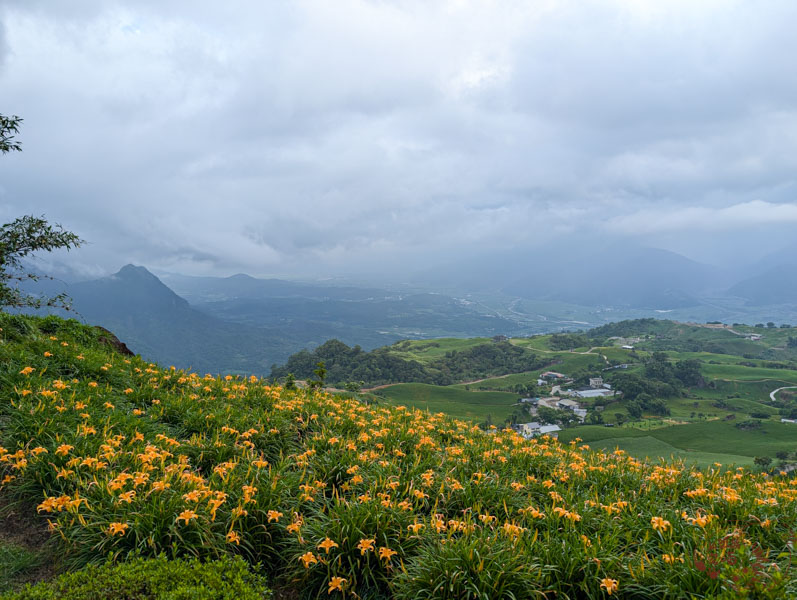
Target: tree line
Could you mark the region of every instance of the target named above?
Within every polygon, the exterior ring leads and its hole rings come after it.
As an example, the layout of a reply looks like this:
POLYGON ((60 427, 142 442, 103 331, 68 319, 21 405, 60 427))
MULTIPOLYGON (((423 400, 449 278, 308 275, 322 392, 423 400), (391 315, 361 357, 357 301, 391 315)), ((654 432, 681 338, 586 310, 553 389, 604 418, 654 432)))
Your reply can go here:
POLYGON ((291 375, 298 379, 309 379, 318 363, 323 362, 325 366, 327 383, 338 386, 353 382, 369 385, 412 382, 446 385, 468 380, 528 371, 547 366, 548 362, 526 349, 515 346, 506 341, 485 343, 462 350, 453 350, 428 363, 397 356, 390 347, 381 347, 366 353, 360 346, 351 347, 333 338, 312 351, 304 350, 292 355, 283 366, 273 365, 271 373, 272 378, 283 379, 291 375))

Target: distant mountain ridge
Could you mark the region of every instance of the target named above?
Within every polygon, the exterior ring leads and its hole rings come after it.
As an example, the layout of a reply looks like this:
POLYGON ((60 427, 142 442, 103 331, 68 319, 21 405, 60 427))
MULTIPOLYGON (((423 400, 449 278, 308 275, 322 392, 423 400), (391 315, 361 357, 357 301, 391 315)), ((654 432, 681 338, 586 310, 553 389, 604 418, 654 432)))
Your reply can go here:
POLYGON ((727 292, 731 295, 745 299, 750 306, 760 306, 786 304, 797 304, 797 264, 786 264, 772 267, 756 275, 750 277, 732 286, 727 292))
POLYGON ((594 243, 584 247, 552 246, 543 249, 524 248, 488 255, 430 270, 421 276, 428 280, 457 287, 490 288, 499 290, 508 295, 529 299, 557 301, 584 306, 606 306, 639 309, 670 309, 698 305, 702 294, 722 289, 730 284, 722 269, 699 263, 676 253, 661 249, 632 245, 594 243))
POLYGON ((205 372, 229 371, 233 372, 266 373, 273 362, 290 350, 291 346, 281 336, 215 318, 191 307, 187 301, 176 294, 145 268, 127 265, 118 272, 106 278, 72 284, 67 289, 77 312, 88 322, 100 325, 112 331, 134 351, 152 360, 205 372))
POLYGON ((381 290, 298 284, 277 280, 262 280, 240 275, 229 278, 188 278, 195 286, 194 293, 197 298, 225 298, 192 305, 144 267, 127 264, 114 274, 94 280, 69 284, 43 280, 37 291, 49 294, 65 292, 71 297, 75 313, 86 321, 110 329, 133 350, 151 360, 203 372, 253 373, 266 376, 274 364, 283 362, 292 354, 304 348, 314 348, 333 338, 369 349, 389 344, 405 336, 398 329, 409 329, 422 338, 425 329, 438 333, 467 336, 483 333, 500 333, 517 325, 513 322, 477 313, 451 298, 435 294, 427 294, 393 297, 381 290))

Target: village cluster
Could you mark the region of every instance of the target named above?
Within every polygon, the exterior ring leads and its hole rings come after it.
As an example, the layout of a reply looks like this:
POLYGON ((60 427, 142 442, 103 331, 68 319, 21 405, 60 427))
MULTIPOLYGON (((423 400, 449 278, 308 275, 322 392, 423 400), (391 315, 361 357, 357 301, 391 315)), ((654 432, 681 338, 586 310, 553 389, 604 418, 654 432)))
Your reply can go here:
MULTIPOLYGON (((618 392, 609 384, 604 382, 601 377, 594 377, 589 379, 589 386, 577 389, 566 389, 562 387, 572 384, 573 380, 563 373, 548 371, 541 374, 537 382, 538 387, 551 386, 551 395, 544 397, 529 397, 520 399, 520 403, 526 405, 530 416, 536 416, 540 407, 558 410, 564 410, 571 411, 582 423, 586 418, 588 411, 584 406, 583 400, 615 396, 618 392)), ((536 421, 513 424, 513 429, 528 439, 538 436, 546 435, 554 438, 558 437, 561 427, 556 424, 546 424, 536 421)), ((595 405, 593 409, 599 412, 603 410, 603 405, 595 405)), ((619 365, 624 369, 628 365, 619 365)))

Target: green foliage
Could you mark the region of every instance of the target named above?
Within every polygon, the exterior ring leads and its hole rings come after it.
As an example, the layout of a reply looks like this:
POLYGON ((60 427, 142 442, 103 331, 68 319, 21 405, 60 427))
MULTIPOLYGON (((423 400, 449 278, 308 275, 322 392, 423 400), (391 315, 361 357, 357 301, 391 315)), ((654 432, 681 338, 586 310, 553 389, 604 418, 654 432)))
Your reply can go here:
POLYGON ((67 297, 63 294, 48 298, 44 298, 28 294, 19 289, 18 284, 24 281, 37 281, 41 276, 25 271, 21 260, 32 253, 39 251, 50 251, 61 248, 68 249, 79 247, 83 241, 75 234, 65 230, 59 224, 51 225, 42 217, 24 216, 0 226, 0 307, 24 308, 22 307, 38 308, 45 306, 54 306, 67 307, 67 297), (9 282, 18 282, 12 286, 9 282))
POLYGON ((675 363, 669 362, 667 355, 661 352, 654 352, 650 357, 644 360, 644 378, 636 373, 614 372, 609 377, 616 389, 622 392, 627 401, 626 407, 632 418, 641 418, 643 411, 657 415, 669 415, 670 411, 664 399, 681 395, 685 386, 703 387, 706 383, 700 371, 702 363, 692 359, 679 361, 675 363))
POLYGON ((43 583, 1 596, 2 600, 229 600, 261 600, 272 595, 263 577, 251 572, 246 562, 240 558, 223 557, 218 560, 203 563, 197 560, 168 560, 163 556, 151 559, 137 558, 121 564, 91 565, 75 572, 62 575, 52 582, 43 583))
POLYGON ((628 337, 657 334, 669 328, 671 321, 660 320, 652 318, 642 318, 644 319, 628 320, 608 324, 591 329, 589 333, 593 338, 628 337))
POLYGON ((19 126, 24 119, 17 116, 6 117, 0 113, 0 153, 5 154, 12 151, 21 151, 21 144, 15 140, 15 136, 19 131, 19 126))
POLYGON ((568 410, 554 409, 543 406, 538 407, 537 419, 540 423, 553 424, 559 424, 564 427, 568 427, 579 422, 578 418, 573 412, 568 410))
POLYGON ((586 347, 590 345, 590 341, 584 334, 574 334, 553 334, 549 340, 549 346, 554 350, 571 350, 580 347, 586 347))
POLYGON ((525 537, 518 541, 513 541, 499 535, 487 535, 483 532, 453 536, 445 540, 427 542, 405 566, 405 570, 399 574, 393 587, 394 597, 399 600, 482 600, 505 599, 521 600, 545 598, 545 585, 555 573, 554 567, 541 565, 529 559, 530 539, 525 537))
POLYGON ((273 367, 271 377, 284 378, 291 372, 301 379, 311 379, 319 362, 325 363, 327 382, 340 386, 351 381, 361 381, 373 385, 391 383, 414 382, 441 385, 449 385, 463 380, 528 371, 544 366, 546 362, 537 358, 532 352, 505 341, 483 343, 460 350, 450 350, 426 363, 396 355, 394 347, 382 347, 367 353, 358 346, 350 347, 338 340, 329 340, 311 352, 304 350, 291 356, 283 367, 273 367))
POLYGON ((15 544, 7 543, 0 541, 0 593, 10 589, 16 577, 38 566, 41 560, 37 554, 27 549, 15 544))

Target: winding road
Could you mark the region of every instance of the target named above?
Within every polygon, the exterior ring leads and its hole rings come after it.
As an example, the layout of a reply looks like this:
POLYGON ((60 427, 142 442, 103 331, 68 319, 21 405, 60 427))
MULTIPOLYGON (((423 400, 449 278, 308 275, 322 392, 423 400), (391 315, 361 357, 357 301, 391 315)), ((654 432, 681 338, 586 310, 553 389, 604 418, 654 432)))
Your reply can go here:
POLYGON ((779 391, 783 390, 790 389, 797 389, 797 386, 785 386, 787 387, 783 387, 776 389, 770 393, 770 398, 774 403, 776 400, 775 396, 779 391))

